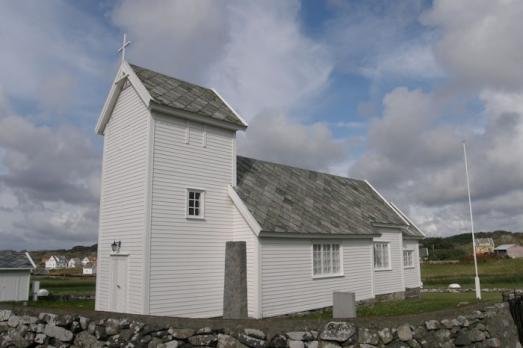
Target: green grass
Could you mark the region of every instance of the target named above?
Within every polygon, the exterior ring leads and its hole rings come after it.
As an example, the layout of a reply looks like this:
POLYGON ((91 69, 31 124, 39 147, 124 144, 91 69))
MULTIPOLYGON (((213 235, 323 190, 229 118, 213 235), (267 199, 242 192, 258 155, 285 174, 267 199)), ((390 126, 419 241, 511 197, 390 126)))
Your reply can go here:
MULTIPOLYGON (((399 300, 382 302, 367 306, 361 305, 358 307, 357 314, 358 317, 370 317, 383 316, 381 317, 404 315, 417 314, 446 309, 456 308, 458 304, 463 303, 474 304, 479 302, 475 298, 475 294, 471 292, 469 293, 423 293, 420 298, 416 299, 399 300)), ((332 310, 326 310, 321 312, 313 313, 303 316, 297 317, 300 319, 326 320, 332 319, 332 310)), ((497 292, 483 292, 481 303, 495 303, 501 301, 501 294, 497 292)))
MULTIPOLYGON (((478 268, 482 287, 489 288, 523 288, 523 259, 488 259, 478 262, 478 268)), ((474 287, 474 266, 472 262, 461 262, 457 264, 422 264, 421 270, 422 278, 425 287, 446 287, 451 283, 458 283, 463 287, 474 287)))
POLYGON ((33 276, 31 280, 40 280, 40 289, 47 289, 51 295, 83 295, 83 296, 95 294, 95 284, 96 280, 95 277, 48 277, 50 276, 42 277, 38 276, 38 277, 33 276))
POLYGON ((52 301, 44 300, 40 299, 39 301, 35 302, 30 301, 28 304, 29 307, 41 308, 60 309, 77 309, 90 310, 94 310, 94 306, 95 300, 82 300, 60 301, 52 301))

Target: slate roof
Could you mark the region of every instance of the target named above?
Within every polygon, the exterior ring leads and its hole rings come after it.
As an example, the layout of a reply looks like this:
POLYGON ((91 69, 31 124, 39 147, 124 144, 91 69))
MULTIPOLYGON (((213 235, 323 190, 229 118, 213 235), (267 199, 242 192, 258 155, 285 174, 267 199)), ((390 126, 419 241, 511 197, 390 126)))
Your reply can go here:
POLYGON ((229 122, 242 127, 246 126, 244 123, 235 113, 213 90, 168 76, 136 65, 130 64, 130 65, 153 99, 153 101, 159 104, 181 110, 195 113, 215 119, 229 122))
POLYGON ((516 244, 502 244, 495 248, 495 250, 501 251, 503 250, 507 250, 511 248, 516 246, 516 244))
POLYGON ((337 176, 244 157, 237 156, 237 184, 236 191, 261 227, 263 232, 281 232, 307 234, 344 235, 372 235, 377 233, 373 224, 402 225, 404 234, 414 237, 424 236, 415 226, 407 226, 394 210, 364 181, 337 176))
POLYGON ((6 250, 8 251, 0 251, 0 269, 33 269, 33 265, 27 256, 25 252, 18 252, 12 251, 6 250))

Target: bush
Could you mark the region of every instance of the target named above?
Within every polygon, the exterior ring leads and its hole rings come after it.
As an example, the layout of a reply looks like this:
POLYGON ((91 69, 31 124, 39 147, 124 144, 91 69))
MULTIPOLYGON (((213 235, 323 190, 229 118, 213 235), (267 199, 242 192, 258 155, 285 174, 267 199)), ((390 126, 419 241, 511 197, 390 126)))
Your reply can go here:
POLYGON ((463 250, 459 249, 442 249, 438 250, 435 250, 433 254, 429 256, 431 260, 460 260, 465 258, 466 254, 463 250))

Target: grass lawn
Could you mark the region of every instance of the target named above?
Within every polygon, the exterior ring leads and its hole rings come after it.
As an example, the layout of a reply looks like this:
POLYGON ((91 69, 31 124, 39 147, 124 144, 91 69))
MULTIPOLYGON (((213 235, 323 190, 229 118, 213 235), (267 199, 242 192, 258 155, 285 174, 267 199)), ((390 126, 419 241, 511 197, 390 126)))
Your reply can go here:
POLYGON ((52 276, 33 276, 30 280, 40 280, 40 289, 47 289, 51 295, 95 295, 95 285, 96 281, 95 277, 74 277, 52 276))
POLYGON ((77 309, 90 310, 94 310, 94 300, 82 300, 60 301, 52 301, 44 300, 40 299, 40 300, 36 302, 30 301, 28 304, 29 307, 43 308, 60 309, 77 309))
MULTIPOLYGON (((482 287, 489 288, 523 288, 523 259, 490 259, 486 260, 482 260, 478 262, 478 269, 482 287)), ((421 268, 422 280, 425 287, 446 287, 451 283, 458 283, 463 287, 474 287, 474 266, 473 262, 461 262, 457 264, 422 264, 421 268)))
MULTIPOLYGON (((412 299, 381 302, 375 304, 371 306, 359 306, 357 312, 357 317, 393 316, 417 314, 446 309, 456 308, 459 303, 467 302, 469 304, 478 303, 473 292, 468 293, 423 293, 419 299, 412 299)), ((308 319, 327 320, 332 318, 332 310, 324 310, 326 311, 296 317, 300 319, 308 319)), ((501 294, 497 292, 488 292, 482 293, 482 303, 495 303, 501 301, 501 294)))

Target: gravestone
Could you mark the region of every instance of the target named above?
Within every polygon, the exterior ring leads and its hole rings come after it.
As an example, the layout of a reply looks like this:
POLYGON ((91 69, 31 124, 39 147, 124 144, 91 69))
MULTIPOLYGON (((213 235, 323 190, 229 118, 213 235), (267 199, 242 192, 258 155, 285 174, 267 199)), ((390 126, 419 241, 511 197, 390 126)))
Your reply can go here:
POLYGON ((339 319, 356 318, 356 307, 355 292, 333 292, 333 319, 339 319))
POLYGON ((247 318, 247 284, 246 249, 246 241, 233 242, 229 241, 226 242, 225 259, 224 291, 223 308, 223 319, 240 319, 247 318))

